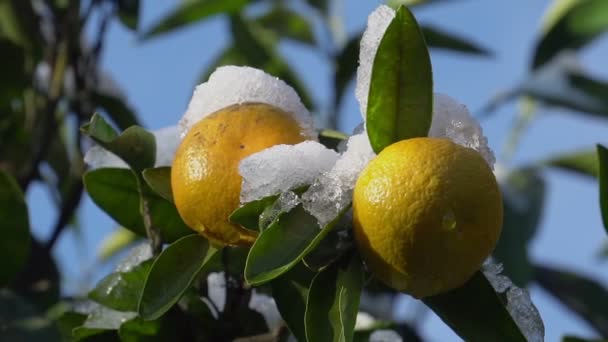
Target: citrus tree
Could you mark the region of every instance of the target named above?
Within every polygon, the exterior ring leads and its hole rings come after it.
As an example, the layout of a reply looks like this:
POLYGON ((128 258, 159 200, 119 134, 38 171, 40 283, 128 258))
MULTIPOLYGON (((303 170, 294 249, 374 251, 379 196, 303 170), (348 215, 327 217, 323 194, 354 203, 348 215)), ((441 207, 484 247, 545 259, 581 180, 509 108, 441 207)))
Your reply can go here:
MULTIPOLYGON (((600 206, 605 219, 608 211, 605 195, 605 147, 556 157, 512 171, 497 180, 494 171, 496 159, 479 124, 464 105, 446 95, 435 93, 428 47, 487 56, 487 50, 452 34, 419 24, 410 9, 431 1, 394 1, 371 12, 365 31, 340 45, 338 38, 321 44, 314 39, 312 18, 335 39, 331 2, 307 1, 305 15, 280 1, 186 1, 153 27, 138 34, 144 41, 221 13, 227 13, 233 40, 203 75, 178 126, 152 132, 145 130, 98 63, 108 23, 114 18, 136 32, 138 24, 139 1, 5 1, 0 2, 0 42, 6 52, 2 83, 2 124, 0 210, 8 234, 0 250, 6 265, 0 274, 0 332, 10 340, 106 340, 375 341, 423 340, 416 326, 380 312, 379 298, 389 298, 389 309, 398 294, 407 294, 438 315, 461 339, 476 341, 544 341, 544 324, 525 287, 536 283, 562 302, 605 338, 608 294, 602 285, 575 273, 532 263, 527 256, 527 244, 535 233, 544 199, 543 167, 559 168, 599 178, 600 206), (50 253, 65 227, 71 225, 83 191, 121 226, 108 253, 130 247, 129 255, 83 297, 66 297, 60 294, 60 277, 50 253), (310 111, 315 102, 275 47, 279 39, 293 39, 325 54, 335 65, 333 107, 316 120, 329 128, 315 127, 310 111), (33 182, 44 182, 56 196, 59 215, 47 242, 32 238, 23 194, 33 182), (336 131, 338 109, 348 84, 354 76, 362 123, 351 135, 336 131), (92 14, 101 17, 92 43, 80 37, 92 14), (251 16, 249 8, 262 5, 262 14, 251 16), (90 148, 81 146, 87 138, 95 144, 90 148)), ((516 98, 530 103, 513 132, 513 145, 521 131, 546 104, 605 117, 606 84, 575 68, 564 51, 584 47, 608 28, 606 1, 559 1, 550 9, 527 81, 490 102, 486 114, 516 98)))

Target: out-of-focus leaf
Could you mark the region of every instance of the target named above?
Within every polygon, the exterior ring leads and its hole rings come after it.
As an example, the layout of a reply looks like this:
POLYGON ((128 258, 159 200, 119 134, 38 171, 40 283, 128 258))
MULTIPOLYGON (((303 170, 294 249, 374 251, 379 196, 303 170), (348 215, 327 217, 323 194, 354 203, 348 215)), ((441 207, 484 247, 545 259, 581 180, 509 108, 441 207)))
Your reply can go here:
POLYGON ((433 99, 432 73, 429 54, 421 31, 412 13, 405 7, 400 7, 397 11, 395 17, 389 25, 380 43, 374 60, 369 91, 366 126, 371 145, 376 153, 380 153, 386 146, 401 140, 415 137, 426 136, 431 123, 433 99))
MULTIPOLYGON (((563 51, 567 49, 578 49, 588 44, 608 29, 608 3, 604 0, 585 0, 568 7, 566 11, 563 11, 561 17, 553 22, 552 27, 545 27, 545 33, 541 38, 536 47, 532 65, 534 69, 539 68, 563 51)), ((556 3, 556 7, 563 4, 556 3)))
POLYGON ((608 336, 608 325, 605 324, 608 320, 608 290, 599 283, 581 275, 566 271, 554 269, 546 266, 536 265, 534 270, 537 283, 571 310, 577 314, 582 318, 602 336, 608 336))
POLYGON ((305 320, 305 328, 308 341, 325 341, 348 342, 353 340, 355 323, 358 311, 361 292, 364 281, 363 265, 357 254, 353 254, 319 273, 314 278, 311 283, 306 307, 305 320))
POLYGON ((248 0, 193 0, 181 2, 175 10, 143 33, 140 38, 144 40, 182 28, 201 21, 211 16, 224 13, 234 13, 238 11, 247 4, 248 0))
POLYGON ((92 101, 98 105, 111 119, 120 129, 124 130, 134 125, 138 125, 137 116, 132 108, 121 98, 112 94, 103 93, 98 90, 92 93, 92 101))
POLYGON ((224 48, 224 50, 220 52, 201 74, 196 84, 206 82, 210 76, 218 67, 226 65, 249 65, 248 60, 242 53, 240 50, 233 45, 229 45, 228 47, 224 48))
POLYGON ((597 152, 592 150, 584 150, 575 152, 568 153, 553 157, 544 162, 546 165, 573 172, 586 176, 597 177, 599 174, 599 168, 597 152))
POLYGON ((128 28, 134 31, 137 31, 138 24, 139 20, 139 16, 140 0, 117 0, 118 10, 118 16, 121 22, 128 28))
POLYGON ((89 123, 82 126, 81 130, 104 148, 118 156, 136 171, 142 171, 143 169, 153 167, 155 162, 156 154, 156 140, 153 134, 137 126, 132 126, 126 129, 122 134, 118 135, 108 123, 98 114, 94 114, 89 123))
POLYGON ((270 283, 272 287, 272 294, 282 318, 298 341, 306 341, 305 326, 305 313, 309 290, 314 274, 300 263, 289 271, 276 279, 270 283))
POLYGON ((36 14, 30 1, 10 0, 0 1, 0 38, 5 38, 22 47, 30 51, 37 52, 41 50, 40 41, 40 35, 38 34, 39 16, 36 14))
MULTIPOLYGON (((83 177, 85 188, 93 201, 119 224, 139 235, 145 236, 144 224, 139 210, 140 206, 140 197, 136 178, 130 170, 117 168, 103 168, 86 172, 83 177)), ((150 213, 153 224, 160 229, 162 239, 166 242, 172 242, 192 232, 181 219, 174 205, 147 189, 146 194, 150 209, 150 213)))
POLYGON ((262 16, 254 20, 264 28, 270 30, 278 36, 292 39, 296 41, 314 46, 315 42, 314 36, 310 22, 303 16, 283 6, 276 6, 271 10, 262 16))
POLYGON ((533 268, 528 257, 528 244, 537 230, 542 216, 545 194, 545 182, 538 170, 534 169, 521 169, 510 173, 502 186, 504 217, 503 228, 499 241, 493 255, 504 265, 504 271, 515 284, 524 288, 528 282, 533 279, 533 268))
POLYGON ((358 63, 360 47, 361 34, 357 34, 349 39, 347 43, 343 48, 336 56, 334 62, 335 67, 334 82, 334 98, 335 108, 338 109, 342 100, 347 86, 354 76, 358 66, 358 63))
POLYGON ((0 340, 5 341, 58 341, 60 337, 59 333, 54 325, 34 304, 4 288, 0 288, 0 340))
POLYGON ((73 337, 72 333, 73 329, 78 327, 82 325, 86 319, 87 315, 71 311, 67 311, 60 316, 56 321, 56 325, 62 337, 62 341, 72 341, 73 337))
POLYGON ((259 228, 259 222, 260 216, 266 208, 270 206, 275 202, 278 197, 277 195, 273 195, 275 196, 270 196, 257 200, 247 203, 238 208, 231 214, 229 218, 231 222, 239 224, 248 229, 255 230, 257 231, 259 228))
POLYGON ((146 280, 138 311, 141 317, 147 320, 157 319, 178 302, 182 295, 217 251, 205 239, 198 235, 189 235, 173 243, 162 252, 155 261, 146 280))
POLYGON ((439 295, 423 298, 423 302, 430 308, 457 334, 465 341, 526 341, 526 339, 512 318, 492 286, 482 272, 476 272, 472 278, 461 287, 439 295))
POLYGON ((146 321, 139 317, 134 318, 122 324, 119 329, 118 334, 122 342, 154 342, 177 341, 193 341, 197 340, 192 333, 193 328, 188 321, 186 316, 181 312, 177 310, 172 310, 165 316, 158 320, 150 321, 146 321))
POLYGON ((602 220, 606 231, 608 232, 608 150, 603 146, 598 144, 597 147, 599 163, 599 197, 602 220))
POLYGON ((400 6, 405 6, 412 7, 420 5, 424 5, 436 3, 446 1, 444 0, 387 0, 387 5, 395 9, 396 9, 400 6))
POLYGON ((95 288, 89 293, 88 297, 93 300, 109 308, 120 311, 129 311, 133 312, 137 311, 138 302, 141 296, 145 281, 152 266, 153 260, 147 260, 136 266, 132 269, 126 272, 118 272, 112 273, 99 281, 95 288))
POLYGON ((132 312, 124 312, 118 311, 99 305, 91 308, 84 323, 80 326, 73 329, 74 340, 79 341, 120 341, 118 337, 117 331, 123 323, 136 317, 136 313, 132 312))
POLYGON ((327 16, 329 13, 329 7, 332 0, 306 0, 307 3, 311 6, 319 11, 323 16, 327 16))
POLYGON ((122 227, 118 227, 117 229, 110 234, 104 238, 100 244, 98 251, 98 257, 101 261, 105 261, 114 256, 129 246, 137 240, 138 236, 130 230, 126 229, 122 227))
POLYGON ((490 56, 493 54, 486 48, 478 45, 464 38, 455 35, 449 32, 444 31, 432 26, 426 25, 422 25, 421 30, 424 36, 426 42, 429 47, 444 49, 452 51, 476 55, 486 56, 490 56))
POLYGON ((8 174, 0 169, 0 219, 3 229, 3 237, 0 241, 0 260, 2 260, 2 267, 0 267, 0 287, 8 284, 24 267, 30 253, 30 233, 28 211, 27 205, 22 192, 15 180, 8 174))
POLYGON ((0 79, 0 110, 10 107, 10 104, 13 99, 20 96, 24 88, 28 83, 29 77, 25 70, 25 52, 23 48, 8 40, 2 39, 0 36, 0 51, 3 51, 0 55, 0 79))
POLYGON ((234 41, 233 43, 243 55, 247 61, 247 65, 264 70, 270 74, 281 79, 294 88, 304 104, 307 108, 314 108, 313 104, 308 92, 297 76, 290 67, 284 60, 275 50, 274 46, 270 46, 271 39, 265 35, 263 30, 255 30, 255 27, 238 15, 232 15, 230 21, 230 25, 232 34, 234 41))
POLYGON ((338 146, 347 139, 348 139, 348 135, 345 134, 339 131, 328 129, 322 129, 318 134, 319 142, 328 148, 338 151, 338 146))
POLYGON ((558 57, 532 73, 527 80, 515 88, 496 97, 487 105, 485 111, 489 112, 495 110, 498 106, 519 96, 525 95, 548 105, 560 107, 581 112, 602 118, 608 117, 608 84, 604 81, 595 79, 581 71, 571 56, 566 54, 558 57))
POLYGON ((10 284, 13 291, 22 297, 28 299, 32 304, 41 309, 46 309, 56 304, 59 298, 59 273, 53 257, 48 249, 35 239, 31 238, 30 250, 25 267, 10 284))
POLYGON ((152 168, 146 169, 141 173, 144 179, 148 185, 156 194, 170 202, 173 203, 173 198, 171 184, 171 167, 160 167, 156 168, 152 168))
POLYGON ((338 218, 321 229, 316 218, 307 212, 299 205, 290 211, 283 214, 259 235, 249 253, 245 268, 245 280, 252 285, 260 285, 277 277, 291 269, 307 254, 314 249, 333 227, 338 218))

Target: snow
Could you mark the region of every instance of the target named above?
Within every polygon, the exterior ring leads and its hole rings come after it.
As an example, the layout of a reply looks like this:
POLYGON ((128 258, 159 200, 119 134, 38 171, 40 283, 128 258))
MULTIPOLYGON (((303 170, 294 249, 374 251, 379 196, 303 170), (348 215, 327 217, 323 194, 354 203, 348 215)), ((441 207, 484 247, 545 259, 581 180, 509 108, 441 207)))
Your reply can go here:
POLYGON ((264 228, 271 224, 271 223, 277 219, 280 214, 285 213, 290 211, 302 202, 301 201, 297 194, 291 191, 286 192, 282 193, 272 206, 264 211, 260 216, 260 221, 259 225, 264 228))
POLYGON ((521 330, 524 335, 529 342, 543 342, 545 333, 544 325, 537 309, 532 302, 529 294, 527 290, 520 288, 513 284, 511 280, 506 276, 501 274, 503 269, 501 264, 497 264, 490 257, 483 265, 482 271, 494 288, 499 293, 506 293, 507 301, 507 309, 517 325, 521 330))
POLYGON ((148 242, 144 242, 132 248, 130 252, 124 259, 120 261, 115 270, 117 272, 128 272, 138 265, 152 257, 152 253, 150 245, 148 242))
POLYGON ((217 69, 211 74, 208 81, 199 85, 195 89, 191 100, 185 113, 179 123, 181 136, 183 138, 192 126, 206 116, 219 110, 234 104, 239 104, 247 102, 261 102, 277 107, 292 115, 299 123, 302 129, 302 134, 307 137, 315 137, 311 115, 301 102, 300 98, 294 89, 278 78, 270 75, 261 70, 249 67, 231 66, 225 66, 217 69))
POLYGON ((338 153, 314 141, 305 141, 295 145, 277 145, 251 155, 241 161, 239 165, 239 172, 243 178, 241 190, 241 203, 245 203, 297 188, 311 183, 317 176, 331 168, 339 157, 338 153))
POLYGON ((364 131, 350 137, 347 143, 347 149, 340 157, 329 171, 325 172, 313 182, 309 188, 302 196, 304 207, 307 211, 317 218, 322 228, 330 222, 349 205, 352 199, 352 192, 359 174, 365 167, 375 156, 368 139, 366 131, 364 131))
MULTIPOLYGON (((169 126, 150 132, 155 136, 156 142, 156 160, 155 165, 156 167, 165 166, 170 166, 172 162, 180 142, 179 135, 179 130, 178 126, 169 126)), ((102 168, 107 167, 128 168, 127 164, 122 159, 98 145, 94 145, 85 153, 84 160, 91 168, 102 168)))

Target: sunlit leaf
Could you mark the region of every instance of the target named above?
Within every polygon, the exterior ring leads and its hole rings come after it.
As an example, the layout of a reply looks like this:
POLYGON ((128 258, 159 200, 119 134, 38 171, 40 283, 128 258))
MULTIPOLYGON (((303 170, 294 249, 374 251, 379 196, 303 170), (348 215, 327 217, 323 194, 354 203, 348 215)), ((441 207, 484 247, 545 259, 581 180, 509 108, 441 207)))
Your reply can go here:
POLYGON ((348 342, 353 340, 355 323, 358 311, 361 291, 363 287, 364 277, 362 261, 354 254, 335 264, 321 272, 313 279, 309 290, 305 316, 306 334, 308 341, 323 341, 348 342))
POLYGON ((404 139, 422 136, 426 136, 432 119, 432 104, 433 100, 432 75, 430 59, 423 35, 412 13, 405 7, 400 7, 395 17, 388 27, 380 43, 374 60, 369 92, 366 126, 371 145, 376 153, 393 143, 404 139))
POLYGON ((153 264, 145 283, 143 294, 139 303, 138 311, 141 317, 147 320, 157 319, 177 303, 183 294, 217 251, 203 237, 196 235, 189 235, 175 242, 165 249, 157 258, 153 264))
POLYGON ((233 13, 238 11, 247 4, 247 0, 194 0, 190 1, 182 1, 172 12, 150 28, 145 31, 141 36, 142 40, 148 39, 154 37, 200 22, 208 17, 224 13, 233 13))
POLYGON ((128 247, 134 242, 137 241, 138 236, 130 230, 126 229, 122 227, 119 227, 104 238, 100 244, 97 255, 100 261, 105 261, 119 253, 128 247))
POLYGON ((0 219, 3 229, 3 237, 0 241, 0 260, 2 260, 2 267, 0 267, 0 287, 8 284, 24 267, 28 258, 30 249, 30 232, 28 210, 23 194, 13 177, 0 169, 0 219))
POLYGON ((588 323, 600 334, 604 336, 608 336, 608 325, 605 324, 608 320, 608 291, 604 286, 597 282, 575 273, 551 268, 546 266, 536 265, 534 270, 537 282, 547 291, 588 323))
MULTIPOLYGON (((566 11, 559 11, 560 19, 552 19, 552 26, 546 27, 544 34, 541 38, 536 47, 532 66, 535 70, 546 63, 561 52, 567 49, 578 49, 588 44, 608 29, 608 2, 604 0, 586 0, 577 2, 573 5, 567 6, 566 11)), ((556 6, 563 5, 556 2, 556 6)))
POLYGON ((551 158, 544 162, 546 165, 573 172, 586 176, 597 177, 599 174, 599 168, 597 152, 592 150, 584 150, 580 151, 562 154, 551 158))
POLYGON ((512 318, 492 286, 482 272, 477 272, 470 280, 461 287, 440 295, 423 298, 423 302, 430 308, 457 334, 465 341, 518 341, 525 342, 526 339, 512 318))

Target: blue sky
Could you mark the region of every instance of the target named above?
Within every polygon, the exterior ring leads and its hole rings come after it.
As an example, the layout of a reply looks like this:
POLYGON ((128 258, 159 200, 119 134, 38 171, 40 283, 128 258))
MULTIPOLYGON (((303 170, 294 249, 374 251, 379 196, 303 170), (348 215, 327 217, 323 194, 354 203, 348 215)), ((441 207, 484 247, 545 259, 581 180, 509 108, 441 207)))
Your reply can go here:
MULTIPOLYGON (((435 91, 453 96, 476 113, 493 95, 515 85, 525 77, 542 15, 550 1, 513 0, 509 1, 467 0, 440 3, 415 10, 418 21, 460 34, 490 49, 495 55, 490 58, 474 57, 432 50, 435 91)), ((110 26, 103 63, 125 92, 145 127, 155 129, 176 124, 184 111, 196 82, 208 63, 229 41, 226 22, 221 16, 145 43, 139 43, 133 35, 116 22, 110 26)), ((558 171, 546 171, 545 175, 548 182, 547 200, 541 227, 532 244, 531 255, 535 261, 571 269, 608 284, 607 264, 598 261, 597 252, 607 241, 601 222, 597 201, 597 184, 593 181, 558 171)), ((557 153, 591 147, 598 142, 608 144, 606 122, 562 110, 548 109, 543 111, 525 134, 513 159, 505 167, 510 168, 531 163, 557 153)), ((54 252, 66 277, 66 292, 84 291, 78 284, 90 285, 111 270, 110 264, 99 268, 95 263, 95 252, 100 240, 115 227, 114 223, 86 197, 81 210, 81 233, 75 230, 62 236, 54 252)), ((302 78, 315 99, 319 99, 322 109, 327 107, 332 92, 330 66, 320 53, 310 51, 298 44, 285 42, 279 49, 302 78)), ((569 315, 562 306, 534 286, 531 294, 545 321, 546 341, 556 341, 565 333, 593 337, 594 333, 580 319, 569 315)), ((38 237, 47 237, 55 215, 48 195, 41 187, 34 187, 28 193, 32 225, 38 237)), ((491 146, 500 155, 517 109, 513 104, 502 108, 492 117, 481 122, 491 146)), ((353 34, 363 29, 369 13, 379 5, 380 1, 352 0, 341 3, 347 32, 353 34)), ((608 70, 602 60, 608 54, 608 42, 604 37, 586 50, 582 56, 585 67, 601 77, 608 78, 608 70)), ((361 120, 352 84, 341 110, 340 129, 349 133, 361 120)), ((425 337, 432 341, 458 340, 433 314, 429 313, 423 323, 425 337)), ((147 27, 170 9, 175 2, 143 2, 142 27, 147 27)))

